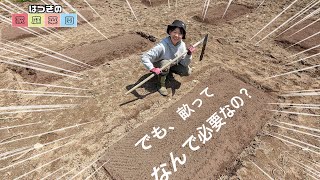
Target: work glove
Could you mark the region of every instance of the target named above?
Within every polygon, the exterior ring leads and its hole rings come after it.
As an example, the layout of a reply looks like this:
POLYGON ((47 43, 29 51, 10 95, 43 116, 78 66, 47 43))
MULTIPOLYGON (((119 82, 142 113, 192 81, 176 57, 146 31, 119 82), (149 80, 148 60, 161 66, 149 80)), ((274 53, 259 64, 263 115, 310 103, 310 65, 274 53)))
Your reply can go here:
POLYGON ((158 75, 161 73, 161 69, 159 68, 154 68, 149 71, 152 72, 158 75))
POLYGON ((197 49, 191 45, 190 45, 188 49, 186 50, 188 50, 187 54, 189 55, 193 55, 191 54, 197 49))

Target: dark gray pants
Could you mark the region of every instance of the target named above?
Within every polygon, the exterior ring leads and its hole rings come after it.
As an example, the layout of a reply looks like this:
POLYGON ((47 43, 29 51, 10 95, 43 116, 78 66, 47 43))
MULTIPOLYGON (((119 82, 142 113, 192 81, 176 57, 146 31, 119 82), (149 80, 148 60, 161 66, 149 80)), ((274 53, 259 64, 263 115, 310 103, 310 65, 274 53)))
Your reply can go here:
MULTIPOLYGON (((187 67, 184 66, 178 63, 179 64, 174 64, 176 63, 172 64, 171 63, 170 71, 176 74, 179 74, 181 76, 187 76, 191 75, 192 70, 189 66, 187 67)), ((154 65, 156 67, 161 68, 170 62, 170 60, 160 60, 162 61, 155 62, 154 65)), ((166 76, 169 74, 169 66, 167 69, 163 70, 161 74, 159 75, 166 76)))

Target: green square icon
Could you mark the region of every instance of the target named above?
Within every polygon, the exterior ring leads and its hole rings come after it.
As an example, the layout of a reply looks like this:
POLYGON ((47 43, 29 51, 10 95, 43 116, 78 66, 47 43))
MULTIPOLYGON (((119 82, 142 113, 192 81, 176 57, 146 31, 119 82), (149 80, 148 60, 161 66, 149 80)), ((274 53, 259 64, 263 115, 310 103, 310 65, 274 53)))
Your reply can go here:
POLYGON ((45 27, 45 19, 44 14, 28 14, 28 27, 45 27))

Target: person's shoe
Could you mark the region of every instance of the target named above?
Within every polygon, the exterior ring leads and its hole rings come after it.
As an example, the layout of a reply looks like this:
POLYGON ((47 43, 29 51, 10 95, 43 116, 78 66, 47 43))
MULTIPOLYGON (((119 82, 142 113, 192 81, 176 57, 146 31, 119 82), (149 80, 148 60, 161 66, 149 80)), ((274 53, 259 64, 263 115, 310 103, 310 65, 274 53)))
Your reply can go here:
POLYGON ((163 86, 158 90, 161 95, 166 96, 168 95, 168 91, 167 91, 166 87, 163 86))
POLYGON ((168 95, 168 93, 167 89, 165 85, 166 76, 160 76, 160 89, 158 90, 161 95, 166 96, 168 95))

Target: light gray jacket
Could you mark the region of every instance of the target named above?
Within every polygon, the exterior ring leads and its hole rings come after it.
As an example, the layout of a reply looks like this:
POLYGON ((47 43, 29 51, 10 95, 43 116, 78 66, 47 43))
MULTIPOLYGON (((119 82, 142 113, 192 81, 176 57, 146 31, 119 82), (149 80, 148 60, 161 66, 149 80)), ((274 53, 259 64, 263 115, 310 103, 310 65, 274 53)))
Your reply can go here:
MULTIPOLYGON (((153 63, 154 63, 161 60, 167 60, 171 59, 172 60, 176 57, 187 51, 187 49, 185 43, 181 40, 175 47, 172 43, 170 39, 170 35, 162 40, 155 46, 153 48, 146 52, 141 56, 141 60, 145 67, 149 70, 153 69, 154 67, 153 63)), ((180 64, 186 67, 190 64, 192 57, 191 55, 187 55, 182 56, 178 61, 180 64)))

